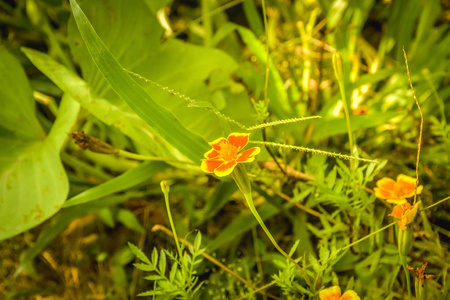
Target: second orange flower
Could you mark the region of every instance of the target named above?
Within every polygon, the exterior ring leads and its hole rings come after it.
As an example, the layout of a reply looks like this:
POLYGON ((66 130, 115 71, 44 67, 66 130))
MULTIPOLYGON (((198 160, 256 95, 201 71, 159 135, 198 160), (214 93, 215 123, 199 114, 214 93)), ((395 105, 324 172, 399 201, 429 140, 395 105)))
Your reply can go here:
MULTIPOLYGON (((406 198, 414 196, 416 184, 416 179, 403 174, 397 175, 397 179, 395 182, 393 179, 385 177, 377 181, 377 186, 374 190, 377 197, 383 199, 387 199, 388 203, 400 204, 407 203, 406 198)), ((417 194, 421 194, 423 187, 422 185, 417 187, 417 194)))

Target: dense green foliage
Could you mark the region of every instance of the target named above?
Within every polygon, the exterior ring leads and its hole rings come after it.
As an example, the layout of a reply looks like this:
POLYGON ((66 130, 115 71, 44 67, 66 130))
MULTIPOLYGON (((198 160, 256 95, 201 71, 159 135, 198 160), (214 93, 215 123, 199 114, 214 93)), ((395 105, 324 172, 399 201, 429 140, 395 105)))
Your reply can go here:
POLYGON ((331 286, 340 286, 342 291, 353 290, 363 299, 408 299, 408 291, 419 299, 442 299, 450 293, 449 260, 450 129, 448 125, 450 98, 450 30, 448 1, 252 0, 145 0, 14 0, 0 2, 0 246, 0 299, 51 297, 66 299, 135 299, 138 295, 156 299, 319 299, 319 292, 331 286), (249 146, 262 148, 255 161, 244 165, 252 186, 242 187, 235 175, 220 177, 204 173, 199 166, 211 142, 234 132, 251 132, 249 146), (384 176, 395 180, 400 173, 416 178, 424 189, 406 200, 411 204, 422 201, 415 220, 406 220, 407 230, 402 231, 391 215, 395 206, 373 190, 384 176), (426 262, 428 276, 423 287, 406 265, 416 268, 426 262), (114 148, 113 155, 97 153, 102 140, 114 148), (68 135, 75 131, 85 139, 74 142, 68 135))

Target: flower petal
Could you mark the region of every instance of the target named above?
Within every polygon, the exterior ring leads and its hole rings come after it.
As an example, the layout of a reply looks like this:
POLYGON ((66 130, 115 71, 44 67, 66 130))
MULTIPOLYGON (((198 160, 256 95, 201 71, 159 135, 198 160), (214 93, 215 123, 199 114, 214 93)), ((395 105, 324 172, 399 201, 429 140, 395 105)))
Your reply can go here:
POLYGON ((224 162, 223 160, 202 160, 201 166, 201 170, 207 173, 213 173, 215 170, 216 169, 221 166, 224 162))
POLYGON ((401 219, 406 209, 410 209, 410 204, 408 203, 404 203, 406 204, 400 204, 395 206, 391 214, 387 215, 390 216, 392 216, 398 219, 401 219))
POLYGON ((319 296, 320 300, 339 300, 341 295, 341 290, 339 286, 334 286, 323 290, 319 292, 319 296))
POLYGON ((403 220, 399 220, 397 223, 400 229, 402 230, 406 230, 406 228, 403 222, 401 221, 403 220))
POLYGON ((341 300, 360 300, 360 298, 356 292, 352 290, 349 290, 345 292, 340 299, 341 300))
POLYGON ((374 188, 374 191, 377 198, 383 199, 387 199, 395 196, 393 192, 389 190, 385 190, 380 188, 374 188))
POLYGON ((227 140, 230 144, 234 145, 237 149, 237 151, 239 151, 247 145, 249 138, 249 134, 245 133, 232 133, 228 136, 227 140))
POLYGON ((386 202, 398 205, 400 204, 404 204, 408 202, 407 201, 406 198, 390 198, 392 199, 387 199, 386 202))
POLYGON ((259 147, 255 147, 246 150, 241 153, 238 154, 237 158, 237 162, 243 162, 241 163, 251 162, 254 160, 256 155, 260 153, 260 149, 259 147))
POLYGON ((215 150, 219 151, 220 149, 220 144, 221 144, 227 141, 225 138, 221 137, 222 138, 219 138, 210 143, 209 143, 215 150))
MULTIPOLYGON (((417 213, 419 207, 421 203, 421 201, 418 201, 413 207, 405 211, 404 214, 405 219, 404 223, 406 222, 405 226, 411 223, 412 223, 417 213)), ((402 220, 403 222, 403 219, 402 220)))
POLYGON ((210 150, 204 154, 204 157, 208 159, 213 159, 218 158, 220 157, 220 153, 216 150, 214 148, 210 150))
MULTIPOLYGON (((408 191, 404 191, 407 192, 405 195, 406 198, 413 197, 415 193, 414 187, 408 191)), ((421 194, 422 190, 423 190, 423 186, 421 185, 417 187, 417 195, 421 194)))
POLYGON ((416 184, 416 178, 411 177, 403 174, 401 174, 397 176, 397 182, 403 184, 401 185, 406 186, 414 188, 414 187, 416 184))
POLYGON ((385 190, 394 190, 396 182, 393 179, 385 177, 377 181, 377 186, 382 189, 385 190))
POLYGON ((229 175, 237 164, 238 163, 234 160, 233 160, 229 162, 225 162, 214 170, 214 174, 217 176, 222 177, 229 175))
MULTIPOLYGON (((404 196, 408 198, 414 196, 416 184, 416 178, 411 177, 403 174, 401 174, 397 176, 397 182, 398 184, 401 188, 404 194, 404 196)), ((417 189, 417 194, 420 194, 423 188, 423 186, 419 186, 417 189), (420 192, 419 190, 420 187, 420 192)))

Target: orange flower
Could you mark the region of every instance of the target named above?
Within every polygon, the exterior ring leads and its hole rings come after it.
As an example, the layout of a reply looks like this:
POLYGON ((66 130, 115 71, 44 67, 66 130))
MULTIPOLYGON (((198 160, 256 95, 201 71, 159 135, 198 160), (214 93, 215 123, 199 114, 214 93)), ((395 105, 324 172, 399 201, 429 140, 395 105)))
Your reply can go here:
POLYGON ((360 300, 360 298, 356 292, 352 290, 350 290, 346 291, 341 297, 341 290, 339 286, 334 286, 320 291, 319 296, 320 300, 360 300))
MULTIPOLYGON (((414 196, 415 192, 416 183, 416 179, 405 175, 401 174, 397 176, 397 181, 386 177, 381 179, 377 181, 377 188, 374 188, 375 194, 378 198, 387 199, 388 203, 400 204, 407 203, 406 198, 414 196)), ((423 186, 421 185, 417 187, 417 194, 421 194, 423 186)))
POLYGON ((219 138, 209 144, 214 148, 204 154, 206 159, 202 159, 201 169, 207 173, 213 173, 218 176, 222 177, 230 174, 238 163, 245 163, 252 162, 260 151, 260 147, 254 147, 239 153, 247 144, 249 139, 249 134, 243 133, 232 133, 226 138, 219 138))
POLYGON ((401 230, 406 230, 406 226, 407 226, 411 223, 412 223, 417 213, 419 207, 422 201, 418 201, 413 207, 408 203, 407 203, 396 205, 392 212, 389 216, 392 216, 398 219, 399 219, 398 224, 401 230))

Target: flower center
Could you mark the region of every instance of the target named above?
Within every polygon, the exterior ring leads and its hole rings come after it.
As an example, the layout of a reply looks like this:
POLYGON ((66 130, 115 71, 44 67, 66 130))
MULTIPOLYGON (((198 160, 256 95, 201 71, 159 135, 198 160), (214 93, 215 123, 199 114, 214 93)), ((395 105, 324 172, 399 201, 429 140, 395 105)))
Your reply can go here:
POLYGON ((220 145, 220 156, 226 161, 231 161, 237 157, 237 147, 234 146, 234 145, 227 143, 229 142, 225 142, 220 145))

